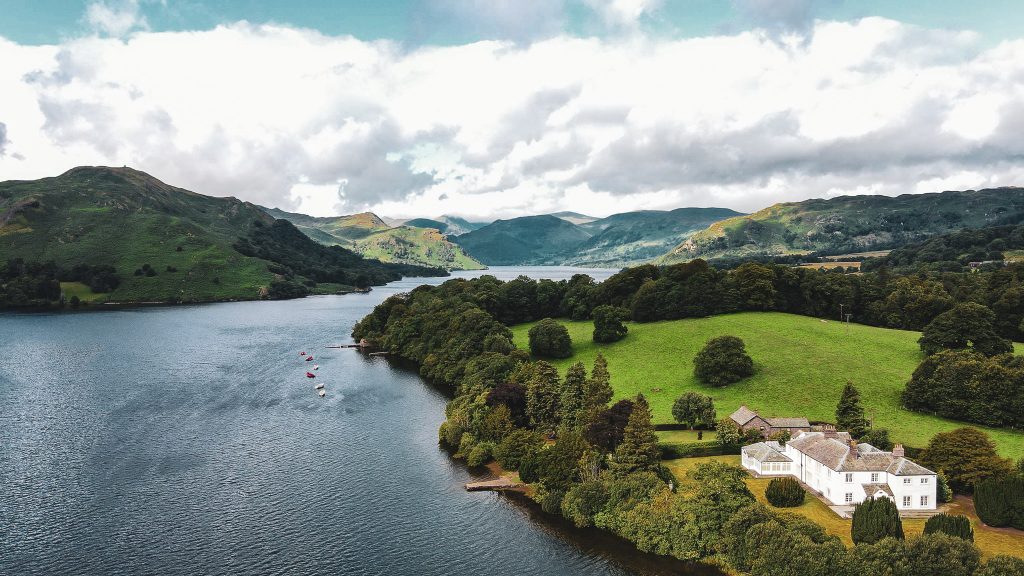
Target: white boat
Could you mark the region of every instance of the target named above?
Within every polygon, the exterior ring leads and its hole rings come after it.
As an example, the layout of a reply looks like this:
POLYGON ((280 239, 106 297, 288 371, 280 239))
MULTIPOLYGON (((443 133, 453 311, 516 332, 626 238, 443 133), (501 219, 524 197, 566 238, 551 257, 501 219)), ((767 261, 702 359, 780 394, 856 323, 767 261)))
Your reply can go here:
POLYGON ((315 385, 315 389, 320 390, 322 390, 325 386, 325 384, 323 383, 319 383, 315 385))
POLYGON ((318 364, 314 364, 313 366, 313 370, 315 371, 319 369, 319 365, 318 364))
POLYGON ((325 390, 322 388, 318 390, 318 394, 320 397, 324 397, 326 394, 325 390))

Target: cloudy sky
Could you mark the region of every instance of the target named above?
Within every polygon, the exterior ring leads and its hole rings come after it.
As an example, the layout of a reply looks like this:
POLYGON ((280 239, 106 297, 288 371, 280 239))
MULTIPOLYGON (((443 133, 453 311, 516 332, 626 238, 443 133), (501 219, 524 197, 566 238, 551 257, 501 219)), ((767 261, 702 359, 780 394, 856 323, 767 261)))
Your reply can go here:
POLYGON ((779 201, 850 194, 895 194, 1024 184, 1024 6, 1017 0, 965 3, 948 0, 401 0, 388 1, 132 0, 0 2, 0 180, 50 177, 77 165, 130 165, 184 188, 319 215, 371 210, 393 218, 450 214, 489 219, 564 210, 600 215, 638 209, 717 205, 750 212, 779 201))

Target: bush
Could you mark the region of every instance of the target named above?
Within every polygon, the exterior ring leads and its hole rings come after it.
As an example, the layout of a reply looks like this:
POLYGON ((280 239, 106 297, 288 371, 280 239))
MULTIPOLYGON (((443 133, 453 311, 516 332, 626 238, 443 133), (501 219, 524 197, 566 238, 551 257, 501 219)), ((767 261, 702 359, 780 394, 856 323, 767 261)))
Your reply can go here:
POLYGON ((536 454, 543 445, 543 440, 539 434, 530 430, 516 429, 507 435, 494 450, 494 456, 502 467, 508 470, 518 470, 522 464, 527 458, 536 454))
POLYGON ((745 350, 745 345, 741 339, 733 336, 721 336, 709 340, 702 350, 698 353, 694 360, 694 373, 698 379, 706 384, 717 387, 721 387, 753 375, 754 371, 752 360, 745 350))
POLYGON ((999 555, 991 558, 985 565, 975 572, 974 576, 1024 576, 1024 559, 1003 555, 999 555))
POLYGON ((974 542, 974 537, 973 530, 969 520, 966 516, 960 515, 951 515, 943 513, 931 517, 926 521, 923 534, 942 533, 969 541, 974 542))
POLYGON ((607 488, 601 481, 590 481, 575 485, 566 492, 561 504, 562 515, 571 521, 578 527, 587 527, 593 525, 593 517, 603 509, 609 497, 607 488))
POLYGON ((891 451, 894 445, 890 438, 888 429, 883 428, 872 428, 865 433, 860 439, 859 442, 869 444, 883 451, 891 451))
POLYGON ((544 511, 550 514, 560 514, 562 510, 562 502, 565 495, 564 491, 556 489, 557 490, 545 490, 541 500, 541 506, 544 511))
POLYGON ((902 540, 904 536, 902 525, 896 505, 887 498, 868 498, 854 508, 852 520, 851 535, 855 544, 872 544, 888 537, 896 538, 902 540))
POLYGON ((995 527, 1011 527, 1024 530, 1024 477, 1013 475, 1000 478, 991 478, 980 483, 975 487, 974 501, 977 513, 980 519, 987 525, 995 527))
POLYGON ((939 433, 932 437, 927 447, 920 456, 921 464, 933 470, 940 470, 944 472, 953 491, 960 493, 971 493, 975 485, 984 480, 1009 474, 1013 468, 1010 460, 999 457, 994 444, 986 434, 974 428, 961 428, 948 432, 939 433))
POLYGON ((541 452, 527 454, 521 461, 518 469, 518 473, 521 481, 527 483, 534 483, 539 481, 540 477, 540 470, 541 452))
POLYGON ((630 317, 630 313, 628 309, 606 305, 602 305, 595 308, 592 313, 594 321, 593 341, 600 343, 610 343, 623 339, 627 334, 628 328, 622 323, 630 317))
POLYGON ((774 478, 769 483, 766 489, 765 494, 766 498, 773 506, 785 508, 798 506, 804 503, 805 495, 805 491, 795 479, 791 478, 774 478))
POLYGON ((483 466, 492 459, 492 455, 494 448, 494 444, 490 442, 480 442, 474 446, 467 456, 467 464, 472 467, 483 466))
POLYGON ((550 318, 545 318, 532 327, 528 332, 530 352, 537 357, 559 358, 566 358, 572 355, 571 341, 568 331, 565 326, 550 318))

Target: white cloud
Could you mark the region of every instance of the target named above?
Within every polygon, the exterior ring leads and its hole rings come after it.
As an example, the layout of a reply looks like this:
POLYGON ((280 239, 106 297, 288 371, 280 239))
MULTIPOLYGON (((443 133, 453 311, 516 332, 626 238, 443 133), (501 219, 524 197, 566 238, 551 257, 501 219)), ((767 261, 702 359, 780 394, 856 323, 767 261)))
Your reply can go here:
POLYGON ((649 16, 661 7, 663 0, 584 0, 586 4, 594 10, 604 19, 605 23, 613 27, 633 28, 638 25, 642 17, 649 16))
POLYGON ((601 39, 557 35, 533 42, 491 41, 444 47, 404 48, 392 42, 367 42, 281 26, 225 25, 209 31, 169 33, 136 32, 124 38, 78 38, 56 46, 24 46, 0 39, 0 84, 8 144, 0 162, 0 179, 43 177, 83 164, 131 165, 188 189, 321 214, 373 209, 392 216, 431 216, 446 212, 478 217, 503 217, 564 209, 601 214, 644 208, 717 205, 752 211, 774 202, 851 193, 897 194, 953 185, 1009 185, 1023 183, 1024 127, 1024 40, 982 49, 973 33, 939 33, 876 17, 854 22, 815 22, 800 42, 780 42, 764 31, 679 40, 646 37, 640 32, 601 39))
POLYGON ((112 37, 120 37, 132 31, 142 29, 148 29, 148 23, 140 9, 139 0, 121 0, 111 3, 101 0, 89 4, 86 9, 85 18, 86 23, 95 31, 112 37))

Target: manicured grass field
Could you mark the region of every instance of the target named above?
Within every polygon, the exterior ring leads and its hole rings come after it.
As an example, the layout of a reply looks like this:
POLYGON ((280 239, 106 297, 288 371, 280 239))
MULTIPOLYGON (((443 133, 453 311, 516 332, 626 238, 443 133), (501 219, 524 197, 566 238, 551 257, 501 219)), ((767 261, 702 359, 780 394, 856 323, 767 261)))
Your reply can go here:
MULTIPOLYGON (((888 428, 895 441, 922 448, 935 433, 971 425, 901 409, 899 396, 923 356, 916 342, 920 333, 871 327, 788 314, 750 312, 695 319, 629 325, 629 333, 624 340, 611 344, 595 344, 592 340, 592 322, 565 322, 573 342, 574 357, 552 362, 563 372, 574 361, 582 361, 590 368, 598 351, 606 357, 617 398, 631 397, 642 392, 651 404, 656 424, 671 422, 671 405, 684 391, 698 391, 714 397, 719 417, 725 417, 743 403, 767 416, 804 416, 812 420, 833 421, 836 403, 847 379, 858 387, 868 416, 877 427, 888 428), (753 377, 720 389, 706 386, 694 379, 692 360, 709 338, 730 334, 743 339, 758 371, 753 377)), ((1002 454, 1015 459, 1024 457, 1024 432, 981 428, 993 438, 1002 454)), ((516 344, 527 350, 529 323, 513 327, 516 344)))
POLYGON ((698 441, 698 432, 690 430, 671 430, 667 431, 656 431, 660 443, 673 443, 678 444, 691 443, 701 441, 711 441, 716 439, 718 434, 713 430, 705 430, 702 435, 702 439, 698 441))
MULTIPOLYGON (((983 525, 975 514, 972 502, 969 498, 958 496, 954 502, 948 505, 947 513, 968 516, 975 531, 975 543, 986 558, 1003 553, 1024 558, 1024 532, 1008 529, 995 529, 983 525)), ((750 476, 745 482, 758 501, 777 511, 788 512, 801 515, 820 525, 829 533, 839 537, 848 546, 852 546, 851 531, 851 520, 841 518, 816 497, 808 494, 803 504, 798 507, 782 509, 771 506, 765 498, 764 493, 770 479, 757 479, 750 476)), ((687 472, 703 462, 718 461, 740 467, 740 456, 734 455, 671 460, 664 462, 678 478, 682 479, 687 472)), ((910 518, 902 520, 906 537, 922 535, 924 529, 925 519, 910 518)))

